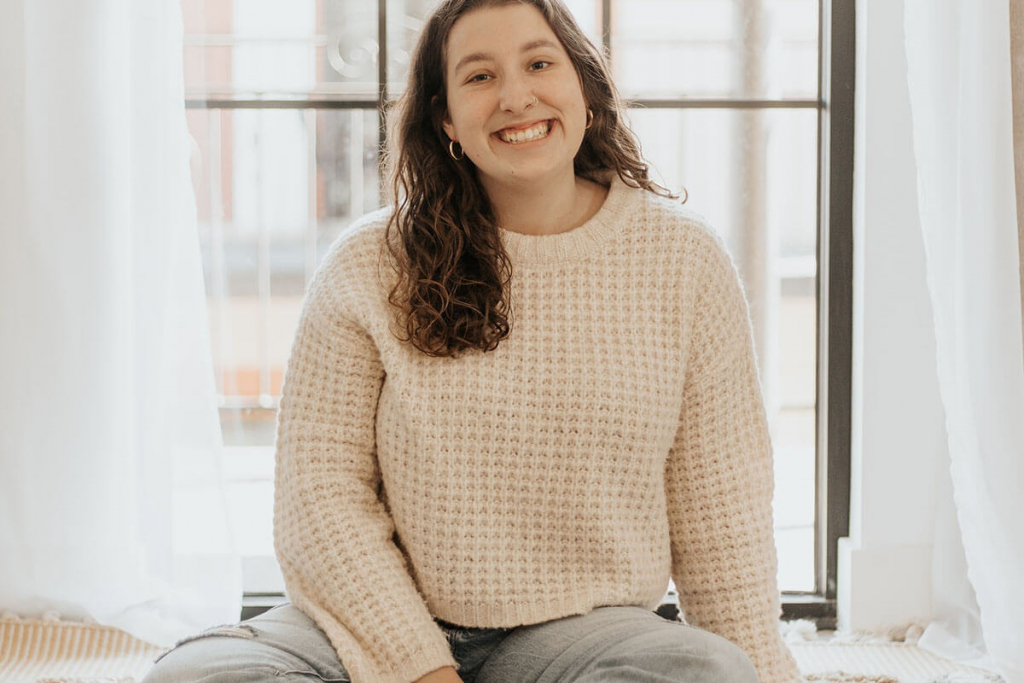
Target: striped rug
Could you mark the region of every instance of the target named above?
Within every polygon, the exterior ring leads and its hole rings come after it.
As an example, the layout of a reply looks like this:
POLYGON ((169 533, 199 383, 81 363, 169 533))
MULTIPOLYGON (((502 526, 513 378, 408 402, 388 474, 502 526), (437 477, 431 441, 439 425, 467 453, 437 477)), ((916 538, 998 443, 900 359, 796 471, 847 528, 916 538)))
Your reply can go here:
MULTIPOLYGON (((0 683, 138 683, 152 667, 153 661, 166 649, 137 639, 115 627, 63 620, 51 613, 40 619, 19 618, 8 613, 0 618, 0 683)), ((788 643, 803 673, 811 683, 996 683, 1001 679, 978 669, 958 665, 919 649, 911 643, 891 643, 836 642, 787 638, 788 643)))
POLYGON ((152 666, 153 661, 164 649, 136 638, 115 627, 50 618, 28 619, 5 615, 0 620, 0 683, 137 683, 152 666))

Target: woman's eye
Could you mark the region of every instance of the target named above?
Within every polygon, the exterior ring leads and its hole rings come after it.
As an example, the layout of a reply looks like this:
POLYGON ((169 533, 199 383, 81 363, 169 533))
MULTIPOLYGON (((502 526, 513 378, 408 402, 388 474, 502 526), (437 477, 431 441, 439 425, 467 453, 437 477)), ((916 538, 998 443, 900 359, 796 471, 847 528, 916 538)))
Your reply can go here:
MULTIPOLYGON (((467 82, 472 83, 479 83, 484 81, 476 79, 487 78, 490 76, 487 74, 477 74, 469 78, 467 82)), ((551 63, 544 60, 539 60, 530 64, 531 68, 536 66, 539 64, 546 65, 550 65, 551 63)))

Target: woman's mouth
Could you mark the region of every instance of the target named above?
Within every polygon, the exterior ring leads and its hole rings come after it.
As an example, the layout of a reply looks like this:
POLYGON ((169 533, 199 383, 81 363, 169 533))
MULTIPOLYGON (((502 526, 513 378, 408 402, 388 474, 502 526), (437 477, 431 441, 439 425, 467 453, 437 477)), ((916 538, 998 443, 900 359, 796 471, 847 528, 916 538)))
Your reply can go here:
POLYGON ((555 119, 543 121, 528 129, 519 131, 504 130, 493 134, 493 136, 503 143, 515 146, 541 141, 547 139, 550 135, 554 127, 555 119))

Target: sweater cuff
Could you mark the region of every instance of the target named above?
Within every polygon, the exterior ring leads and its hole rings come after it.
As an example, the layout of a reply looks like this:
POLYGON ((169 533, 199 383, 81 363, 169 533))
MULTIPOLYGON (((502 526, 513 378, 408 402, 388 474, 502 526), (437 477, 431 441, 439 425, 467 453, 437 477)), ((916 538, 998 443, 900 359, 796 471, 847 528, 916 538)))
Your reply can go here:
POLYGON ((349 672, 353 683, 411 683, 431 672, 446 666, 450 666, 458 670, 459 666, 447 646, 443 652, 431 651, 401 663, 398 668, 388 671, 369 672, 365 677, 358 678, 349 672))
MULTIPOLYGON (((412 653, 403 660, 397 661, 388 656, 393 650, 387 653, 379 652, 372 653, 361 647, 339 655, 340 660, 352 683, 412 683, 428 673, 446 666, 451 666, 457 671, 459 667, 454 657, 445 635, 435 621, 417 628, 403 628, 399 637, 403 637, 406 652, 412 653)), ((334 642, 354 642, 347 632, 330 638, 334 642)))

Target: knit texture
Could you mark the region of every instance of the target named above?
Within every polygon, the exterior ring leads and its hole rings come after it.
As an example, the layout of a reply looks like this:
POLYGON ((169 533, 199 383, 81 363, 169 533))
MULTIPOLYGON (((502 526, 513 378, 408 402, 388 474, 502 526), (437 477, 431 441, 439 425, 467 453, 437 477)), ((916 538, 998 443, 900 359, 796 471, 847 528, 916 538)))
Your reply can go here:
POLYGON ((754 355, 748 309, 737 271, 721 239, 702 217, 677 202, 627 185, 615 174, 605 173, 610 192, 599 212, 581 226, 557 235, 527 235, 498 228, 513 266, 511 334, 489 353, 470 352, 457 359, 429 357, 396 338, 397 318, 386 297, 394 276, 381 252, 389 206, 358 219, 334 241, 309 285, 285 375, 277 427, 273 540, 289 598, 324 630, 355 683, 408 683, 444 665, 458 667, 436 618, 466 627, 515 627, 587 612, 602 605, 638 605, 656 609, 673 577, 686 621, 734 641, 750 656, 763 683, 799 681, 800 673, 777 628, 780 611, 772 517, 772 451, 754 355))

